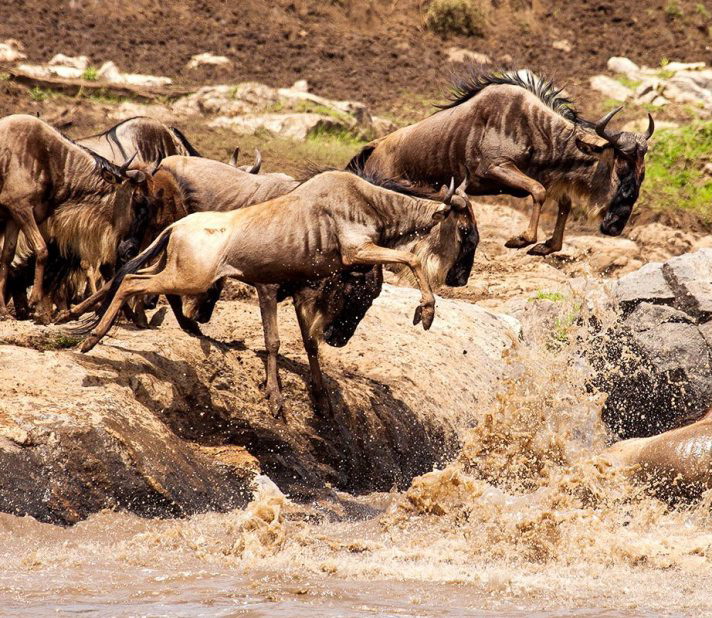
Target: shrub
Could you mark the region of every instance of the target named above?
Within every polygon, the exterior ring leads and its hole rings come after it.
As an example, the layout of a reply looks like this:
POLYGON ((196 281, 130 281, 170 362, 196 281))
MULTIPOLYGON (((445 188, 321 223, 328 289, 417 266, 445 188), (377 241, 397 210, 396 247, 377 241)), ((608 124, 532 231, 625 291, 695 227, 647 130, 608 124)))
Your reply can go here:
POLYGON ((96 81, 98 78, 98 70, 94 67, 89 66, 85 69, 82 74, 82 79, 89 81, 96 81))
POLYGON ((459 34, 471 36, 483 36, 486 13, 481 0, 433 0, 426 13, 426 24, 429 29, 441 35, 459 34))

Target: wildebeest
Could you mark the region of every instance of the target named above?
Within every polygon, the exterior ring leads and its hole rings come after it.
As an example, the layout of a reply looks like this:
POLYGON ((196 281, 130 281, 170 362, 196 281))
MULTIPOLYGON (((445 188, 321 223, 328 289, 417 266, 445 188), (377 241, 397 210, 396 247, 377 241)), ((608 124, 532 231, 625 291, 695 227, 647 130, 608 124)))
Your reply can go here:
POLYGON ((103 132, 75 140, 79 144, 93 151, 114 163, 121 163, 136 154, 136 162, 157 163, 171 155, 201 156, 179 129, 167 125, 155 119, 148 117, 135 117, 121 122, 103 132))
POLYGON ((455 84, 453 100, 431 116, 415 124, 400 129, 366 146, 350 163, 380 176, 411 181, 416 185, 440 185, 452 176, 470 175, 467 190, 470 195, 506 194, 533 198, 533 210, 528 229, 505 244, 511 248, 524 247, 536 243, 540 213, 544 205, 558 206, 558 216, 552 238, 529 249, 530 254, 546 255, 561 249, 566 221, 570 211, 572 199, 580 199, 606 213, 599 228, 603 234, 619 236, 629 218, 644 177, 644 161, 648 140, 655 129, 651 115, 645 134, 609 131, 607 125, 618 110, 611 111, 594 124, 582 119, 569 99, 560 96, 561 90, 528 72, 486 73, 475 67, 455 84))
MULTIPOLYGON (((277 290, 281 285, 328 277, 357 266, 390 263, 406 264, 412 271, 421 291, 421 302, 415 311, 414 324, 422 323, 426 331, 434 319, 435 299, 421 261, 414 253, 392 248, 399 241, 413 234, 427 234, 439 223, 450 217, 470 217, 469 201, 460 188, 455 193, 454 182, 441 202, 426 199, 392 182, 383 182, 385 189, 348 172, 332 171, 318 174, 288 194, 251 207, 225 212, 204 212, 192 214, 171 225, 148 248, 119 271, 99 312, 100 318, 81 348, 84 353, 93 348, 108 331, 123 303, 132 296, 149 293, 170 295, 201 294, 222 277, 233 277, 257 287, 268 355, 266 391, 273 411, 282 411, 282 399, 277 372, 278 333, 277 326, 277 290), (145 266, 157 258, 153 266, 145 266)), ((318 345, 310 334, 311 326, 299 303, 294 304, 311 366, 313 395, 321 411, 329 405, 318 362, 318 345)))
POLYGON ((35 267, 30 305, 35 306, 38 319, 47 320, 51 309, 46 303, 42 284, 48 253, 46 243, 37 225, 61 207, 74 204, 92 205, 98 209, 106 206, 113 212, 124 214, 133 205, 133 193, 137 184, 144 180, 145 174, 139 170, 128 170, 127 165, 117 166, 100 156, 76 144, 49 125, 31 115, 11 115, 0 120, 0 221, 4 222, 4 241, 0 267, 0 316, 7 316, 8 312, 5 302, 5 290, 9 268, 15 254, 18 235, 21 230, 35 254, 35 267))

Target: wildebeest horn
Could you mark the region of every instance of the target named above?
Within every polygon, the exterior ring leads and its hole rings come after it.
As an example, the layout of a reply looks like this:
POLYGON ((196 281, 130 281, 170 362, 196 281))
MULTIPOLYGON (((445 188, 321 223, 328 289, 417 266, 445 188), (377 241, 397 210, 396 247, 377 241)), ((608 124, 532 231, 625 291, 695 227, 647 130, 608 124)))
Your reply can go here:
POLYGON ((125 176, 128 169, 131 164, 136 157, 137 156, 137 152, 136 152, 120 166, 119 170, 122 176, 125 176))
POLYGON ((607 131, 606 127, 614 115, 621 111, 624 107, 620 106, 602 117, 595 125, 595 131, 599 136, 604 138, 614 145, 617 145, 617 140, 620 134, 612 134, 607 131))
POLYGON ((650 138, 653 134, 655 129, 655 125, 654 120, 651 114, 649 112, 648 114, 648 127, 645 133, 644 132, 644 137, 646 141, 650 139, 650 138))
POLYGON ((260 170, 262 161, 261 152, 257 149, 255 149, 255 162, 252 167, 248 171, 252 174, 258 174, 260 170))
POLYGON ((237 165, 238 160, 239 156, 240 148, 239 146, 234 149, 234 150, 230 158, 229 163, 231 165, 236 167, 237 165))
POLYGON ((442 202, 447 205, 450 205, 452 199, 455 193, 455 181, 454 177, 451 177, 450 184, 446 195, 442 202))

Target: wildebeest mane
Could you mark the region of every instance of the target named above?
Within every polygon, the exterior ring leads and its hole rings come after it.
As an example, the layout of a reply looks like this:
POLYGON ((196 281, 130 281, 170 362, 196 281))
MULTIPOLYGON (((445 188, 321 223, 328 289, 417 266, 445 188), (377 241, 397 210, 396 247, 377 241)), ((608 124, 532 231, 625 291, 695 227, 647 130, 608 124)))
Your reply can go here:
POLYGON ((176 127, 170 127, 170 129, 178 140, 179 140, 184 147, 186 149, 190 156, 203 157, 193 146, 182 132, 181 130, 176 127))
POLYGON ((539 77, 529 70, 486 71, 479 65, 472 65, 453 79, 450 102, 436 106, 441 110, 453 108, 470 100, 490 85, 512 85, 520 87, 532 93, 552 110, 573 123, 586 126, 589 124, 581 118, 571 99, 561 95, 563 89, 556 86, 552 80, 539 77))
MULTIPOLYGON (((373 185, 405 195, 422 199, 433 199, 432 195, 417 188, 411 185, 404 184, 397 179, 389 178, 385 178, 373 172, 366 172, 361 164, 356 160, 360 155, 356 155, 349 163, 345 169, 341 170, 339 168, 324 166, 308 163, 303 170, 300 180, 301 184, 314 177, 322 173, 332 171, 345 171, 353 174, 373 185)), ((364 157, 364 161, 369 157, 364 157)))

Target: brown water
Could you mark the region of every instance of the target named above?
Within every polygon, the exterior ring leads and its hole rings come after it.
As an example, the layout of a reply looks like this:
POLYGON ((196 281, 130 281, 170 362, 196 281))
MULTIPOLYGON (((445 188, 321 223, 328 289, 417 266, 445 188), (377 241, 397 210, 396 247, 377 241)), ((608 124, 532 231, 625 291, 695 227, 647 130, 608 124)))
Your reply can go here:
POLYGON ((245 510, 196 516, 183 520, 144 520, 124 513, 100 513, 68 530, 27 519, 0 515, 0 606, 5 614, 23 615, 93 613, 114 615, 387 616, 539 615, 543 616, 696 615, 712 613, 712 496, 689 508, 675 510, 646 494, 600 456, 607 439, 598 418, 602 399, 583 388, 587 369, 576 354, 576 334, 570 326, 556 338, 514 349, 510 361, 510 376, 495 407, 480 418, 476 429, 463 430, 463 447, 458 459, 446 468, 416 479, 408 491, 356 497, 334 492, 334 499, 310 505, 295 505, 266 478, 259 478, 255 499, 245 510))

